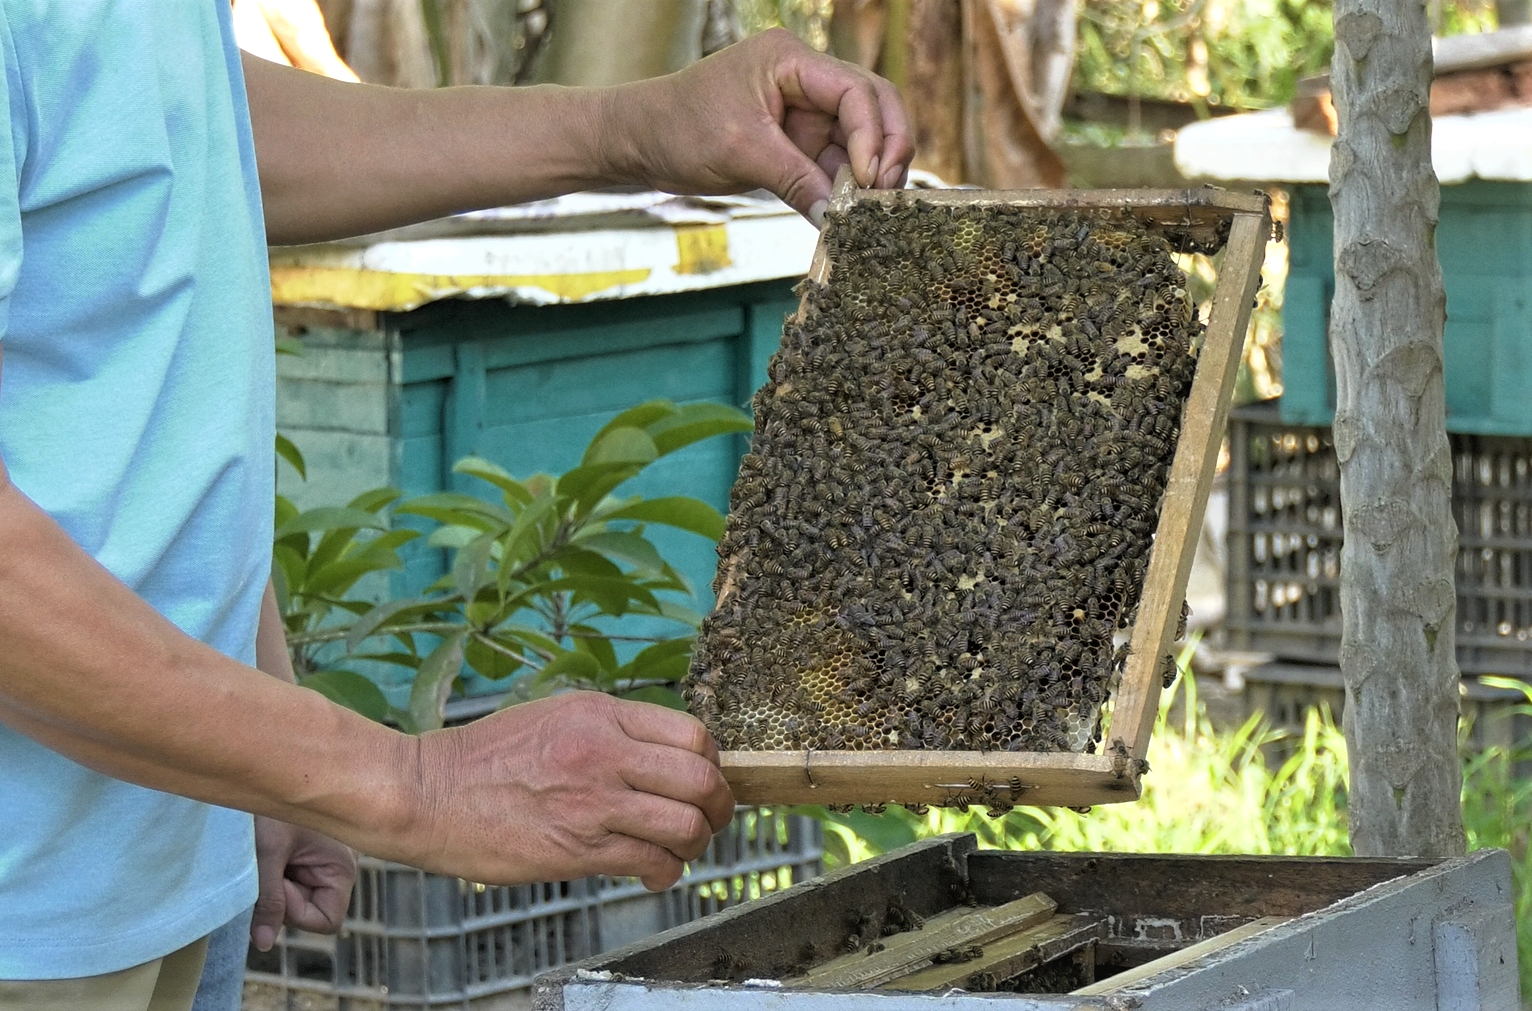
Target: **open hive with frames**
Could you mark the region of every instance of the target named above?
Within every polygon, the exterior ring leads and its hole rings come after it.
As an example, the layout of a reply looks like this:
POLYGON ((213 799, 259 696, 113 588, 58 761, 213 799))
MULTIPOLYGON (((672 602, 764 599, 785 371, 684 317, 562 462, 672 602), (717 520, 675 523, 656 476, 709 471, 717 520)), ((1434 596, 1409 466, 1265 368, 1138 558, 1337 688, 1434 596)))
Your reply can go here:
POLYGON ((741 803, 1012 805, 1018 803, 1084 805, 1136 798, 1170 642, 1185 618, 1183 595, 1270 224, 1265 198, 1218 191, 861 191, 843 173, 801 302, 755 401, 756 433, 734 489, 712 612, 704 624, 685 689, 690 706, 721 744, 724 771, 741 803), (1223 249, 1217 289, 1204 308, 1193 305, 1174 253, 1223 249))

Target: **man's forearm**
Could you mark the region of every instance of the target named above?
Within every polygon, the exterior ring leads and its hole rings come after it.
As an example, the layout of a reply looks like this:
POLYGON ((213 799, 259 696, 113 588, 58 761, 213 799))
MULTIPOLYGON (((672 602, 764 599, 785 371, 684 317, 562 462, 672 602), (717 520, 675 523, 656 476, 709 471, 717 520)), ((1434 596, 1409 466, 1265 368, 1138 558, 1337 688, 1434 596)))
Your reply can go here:
POLYGON ((411 817, 414 741, 327 702, 322 696, 265 676, 184 635, 80 549, 53 520, 6 480, 0 469, 0 722, 93 769, 132 782, 309 826, 371 851, 392 849, 405 860, 416 854, 396 852, 411 817))
POLYGON ((246 55, 244 59, 269 242, 280 244, 310 242, 366 233, 464 210, 532 200, 619 181, 603 154, 604 91, 547 86, 526 88, 465 87, 433 90, 411 90, 336 81, 246 55))

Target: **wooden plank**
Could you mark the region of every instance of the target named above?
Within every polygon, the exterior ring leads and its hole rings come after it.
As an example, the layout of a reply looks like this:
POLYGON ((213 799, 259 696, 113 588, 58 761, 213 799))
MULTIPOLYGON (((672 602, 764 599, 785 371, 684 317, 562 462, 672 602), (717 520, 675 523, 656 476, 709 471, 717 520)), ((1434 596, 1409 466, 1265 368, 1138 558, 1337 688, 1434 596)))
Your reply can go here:
POLYGON ((857 951, 839 957, 803 975, 783 981, 784 985, 822 990, 852 990, 873 988, 927 965, 938 954, 956 946, 979 945, 1046 921, 1054 914, 1057 904, 1045 894, 1037 892, 1000 906, 983 908, 957 907, 928 920, 923 929, 900 933, 881 939, 883 950, 871 952, 857 951))
POLYGON ((1046 921, 984 945, 984 955, 967 963, 936 964, 881 985, 880 990, 943 991, 955 987, 970 989, 969 980, 977 974, 983 973, 998 981, 1007 979, 1071 953, 1107 935, 1107 921, 1082 914, 1055 914, 1046 921))
POLYGON ((1263 213, 1236 215, 1224 256, 1192 388, 1183 407, 1181 429, 1167 484, 1131 640, 1131 646, 1107 733, 1108 753, 1142 760, 1147 752, 1162 687, 1161 662, 1174 639, 1227 417, 1270 228, 1270 217, 1263 213))
POLYGON ((1001 802, 1040 805, 1084 806, 1137 800, 1138 779, 1119 775, 1111 756, 1068 753, 921 751, 726 751, 721 754, 721 768, 738 804, 944 804, 966 797, 968 803, 983 805, 989 797, 1001 802), (991 790, 974 790, 972 779, 987 783, 991 790))
POLYGON ((1083 988, 1073 991, 1071 995, 1092 996, 1114 994, 1167 971, 1182 967, 1196 960, 1221 951, 1288 921, 1286 917, 1271 916, 1258 919, 1212 938, 1191 945, 1173 954, 1135 967, 1083 988))
POLYGON ((660 935, 599 956, 601 967, 633 976, 698 983, 722 977, 780 979, 803 973, 812 964, 840 950, 854 916, 881 916, 893 900, 929 921, 952 906, 966 886, 963 868, 976 843, 972 834, 935 837, 838 870, 686 924, 660 935))
POLYGON ((856 199, 883 202, 920 201, 934 204, 979 206, 1001 204, 1015 207, 1083 210, 1167 210, 1195 214, 1204 210, 1222 211, 1225 218, 1231 213, 1263 214, 1267 212, 1267 198, 1261 195, 1241 193, 1210 186, 1183 189, 1019 190, 940 189, 857 190, 856 199))
POLYGON ((1113 917, 1119 933, 1135 936, 1134 924, 1141 918, 1169 927, 1178 924, 1183 937, 1207 937, 1206 918, 1210 916, 1236 916, 1248 919, 1266 915, 1294 916, 1315 910, 1388 881, 1403 879, 1438 865, 1441 860, 1379 857, 1316 857, 1027 852, 985 850, 972 854, 967 861, 972 890, 980 902, 990 906, 1033 891, 1044 891, 1069 910, 1087 910, 1113 917))

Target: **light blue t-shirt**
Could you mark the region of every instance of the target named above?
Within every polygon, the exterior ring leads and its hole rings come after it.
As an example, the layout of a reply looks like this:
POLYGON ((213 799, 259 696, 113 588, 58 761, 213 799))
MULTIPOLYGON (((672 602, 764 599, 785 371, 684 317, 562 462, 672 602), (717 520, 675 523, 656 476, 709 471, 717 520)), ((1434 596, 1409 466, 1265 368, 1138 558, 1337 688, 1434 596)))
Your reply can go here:
MULTIPOLYGON (((77 543, 185 632, 244 662, 252 662, 260 601, 269 572, 273 492, 273 342, 263 226, 243 80, 230 26, 229 0, 0 0, 0 383, 0 452, 15 484, 50 514, 77 543)), ((129 785, 90 771, 0 726, 0 979, 68 978, 113 971, 160 957, 208 933, 255 900, 255 877, 250 816, 129 785)), ((95 636, 87 618, 75 634, 95 636)))

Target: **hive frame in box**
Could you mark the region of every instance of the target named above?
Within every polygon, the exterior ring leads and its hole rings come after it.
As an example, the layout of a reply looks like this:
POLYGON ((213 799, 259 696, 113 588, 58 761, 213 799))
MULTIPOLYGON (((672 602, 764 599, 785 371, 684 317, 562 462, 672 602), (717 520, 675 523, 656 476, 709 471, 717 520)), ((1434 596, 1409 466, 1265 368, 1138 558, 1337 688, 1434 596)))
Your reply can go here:
MULTIPOLYGON (((720 765, 739 804, 944 804, 961 795, 981 805, 987 799, 974 793, 970 780, 982 780, 1001 799, 1014 804, 1080 806, 1137 800, 1161 688, 1161 661, 1173 641, 1218 454, 1271 224, 1268 198, 1215 189, 1062 191, 910 190, 861 190, 843 168, 835 183, 831 211, 847 211, 853 202, 869 200, 890 204, 912 201, 965 206, 998 205, 1067 211, 1125 212, 1177 243, 1225 250, 1165 492, 1127 659, 1100 754, 913 750, 831 751, 726 751, 720 765)), ((828 280, 831 269, 825 243, 821 238, 807 277, 818 284, 828 280)), ((726 574, 719 600, 729 593, 726 574)))

